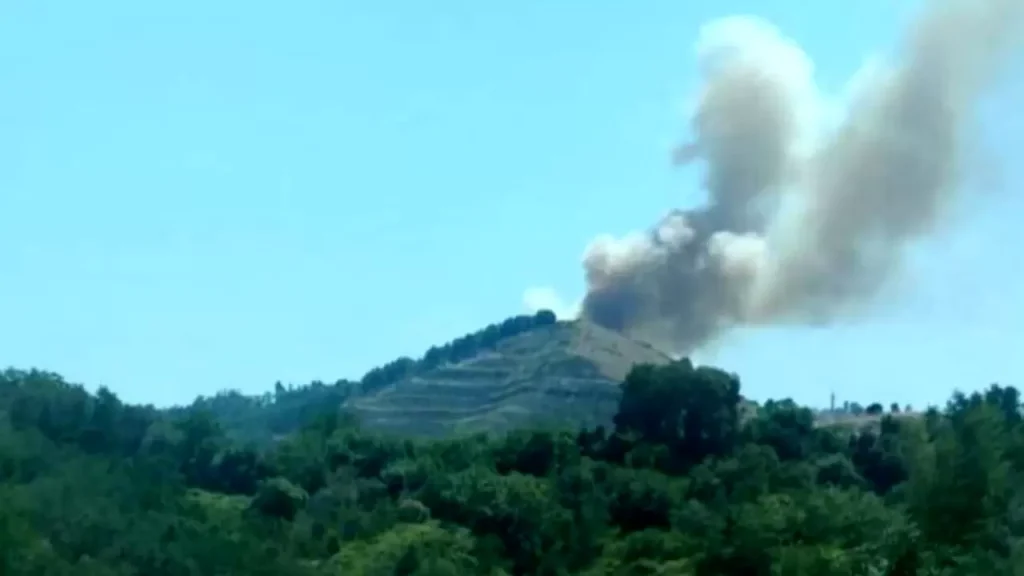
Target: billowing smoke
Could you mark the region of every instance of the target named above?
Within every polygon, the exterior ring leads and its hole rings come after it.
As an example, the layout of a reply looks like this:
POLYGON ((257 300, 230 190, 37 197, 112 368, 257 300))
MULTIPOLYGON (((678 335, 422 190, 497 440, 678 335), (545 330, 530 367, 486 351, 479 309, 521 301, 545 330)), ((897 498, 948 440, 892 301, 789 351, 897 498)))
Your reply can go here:
POLYGON ((890 280, 897 278, 907 246, 939 226, 958 189, 965 130, 975 112, 972 107, 1002 62, 1024 38, 1024 0, 950 0, 932 3, 914 24, 891 67, 870 66, 855 76, 841 111, 815 88, 812 63, 799 47, 765 22, 749 18, 729 18, 705 27, 698 44, 704 82, 692 116, 693 142, 678 150, 677 162, 702 162, 706 168, 707 203, 698 209, 672 211, 650 230, 622 238, 598 237, 583 257, 588 288, 580 314, 600 324, 642 338, 676 353, 690 352, 735 326, 795 322, 830 322, 856 312, 877 297, 890 280))

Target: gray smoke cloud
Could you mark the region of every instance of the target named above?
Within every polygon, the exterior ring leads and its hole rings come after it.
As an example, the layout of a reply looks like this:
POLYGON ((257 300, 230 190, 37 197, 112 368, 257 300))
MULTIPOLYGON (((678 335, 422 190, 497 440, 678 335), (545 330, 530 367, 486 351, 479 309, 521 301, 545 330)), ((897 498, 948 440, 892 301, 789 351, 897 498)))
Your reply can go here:
POLYGON ((827 99, 815 85, 813 63, 798 46, 765 21, 747 17, 727 18, 704 27, 697 45, 704 82, 692 114, 693 141, 677 151, 677 163, 702 162, 706 168, 707 204, 695 209, 670 211, 653 229, 621 238, 602 236, 591 243, 584 256, 587 291, 579 312, 584 318, 679 353, 691 352, 732 328, 745 325, 835 321, 863 310, 900 271, 906 249, 912 242, 936 230, 958 192, 966 134, 977 101, 1004 61, 1024 40, 1024 0, 951 0, 930 3, 909 31, 891 66, 872 63, 854 76, 843 99, 827 99))

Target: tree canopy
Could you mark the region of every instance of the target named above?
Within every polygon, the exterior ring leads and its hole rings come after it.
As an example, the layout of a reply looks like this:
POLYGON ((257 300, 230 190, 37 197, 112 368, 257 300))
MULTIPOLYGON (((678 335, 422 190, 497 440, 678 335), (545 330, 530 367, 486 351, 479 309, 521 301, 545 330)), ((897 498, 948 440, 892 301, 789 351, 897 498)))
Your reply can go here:
POLYGON ((1021 574, 1024 561, 1024 434, 1019 391, 996 385, 972 394, 955 394, 945 406, 919 414, 869 407, 864 426, 823 426, 807 408, 785 399, 766 402, 750 412, 742 409, 740 378, 734 374, 681 361, 664 366, 637 366, 625 379, 618 413, 611 428, 519 430, 502 436, 476 435, 426 441, 374 435, 338 409, 312 411, 301 429, 267 446, 231 438, 211 411, 165 411, 126 404, 105 388, 92 393, 49 372, 8 370, 0 375, 0 574, 9 575, 422 575, 814 575, 949 576, 1021 574))

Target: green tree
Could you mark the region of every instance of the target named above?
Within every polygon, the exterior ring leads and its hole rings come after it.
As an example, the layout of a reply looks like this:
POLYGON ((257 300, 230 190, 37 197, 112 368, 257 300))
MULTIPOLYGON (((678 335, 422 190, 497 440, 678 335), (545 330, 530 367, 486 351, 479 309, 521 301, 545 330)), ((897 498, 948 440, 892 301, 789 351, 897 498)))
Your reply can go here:
POLYGON ((706 457, 725 455, 734 449, 739 433, 740 384, 737 377, 713 368, 695 368, 687 359, 662 366, 637 366, 627 377, 624 383, 619 409, 613 421, 619 434, 636 434, 645 443, 666 445, 673 455, 673 464, 685 467, 698 463, 706 457))

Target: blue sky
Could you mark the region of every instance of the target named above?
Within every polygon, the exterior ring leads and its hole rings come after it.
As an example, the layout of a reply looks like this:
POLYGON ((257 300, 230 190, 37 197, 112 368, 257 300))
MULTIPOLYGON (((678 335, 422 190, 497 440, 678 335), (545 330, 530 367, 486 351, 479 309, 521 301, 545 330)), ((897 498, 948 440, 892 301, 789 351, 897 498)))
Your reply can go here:
MULTIPOLYGON (((275 2, 72 2, 9 0, 0 11, 0 364, 51 369, 91 387, 105 384, 127 400, 169 404, 228 387, 261 393, 274 383, 357 377, 368 368, 522 311, 523 289, 544 284, 574 298, 584 290, 580 254, 592 236, 644 228, 695 193, 695 170, 670 170, 667 151, 686 134, 682 106, 697 82, 693 45, 701 24, 716 17, 750 13, 770 19, 814 57, 821 85, 837 90, 871 53, 891 47, 919 3, 911 0, 648 2, 275 2)), ((916 403, 942 402, 954 387, 975 388, 995 380, 1024 385, 1024 364, 1015 359, 1024 336, 1024 275, 1016 249, 1024 172, 1015 161, 1024 119, 1001 115, 1024 94, 1024 82, 1006 82, 984 106, 978 131, 985 157, 971 182, 992 192, 970 197, 952 231, 916 250, 911 287, 854 326, 736 333, 702 357, 740 373, 754 398, 789 396, 822 406, 833 389, 840 398, 916 403)))

